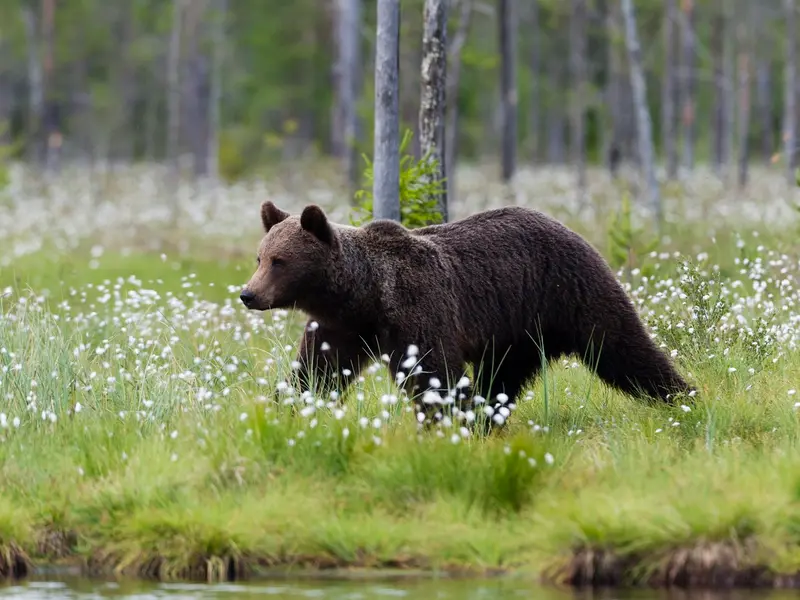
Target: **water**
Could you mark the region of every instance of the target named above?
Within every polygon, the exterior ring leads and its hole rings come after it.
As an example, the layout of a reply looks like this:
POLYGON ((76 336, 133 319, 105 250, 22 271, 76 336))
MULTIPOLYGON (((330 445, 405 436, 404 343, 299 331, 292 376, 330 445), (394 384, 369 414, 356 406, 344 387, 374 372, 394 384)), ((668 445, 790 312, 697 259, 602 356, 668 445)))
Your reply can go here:
POLYGON ((102 598, 124 598, 141 600, 158 598, 203 600, 210 599, 224 599, 265 598, 270 600, 293 599, 350 600, 385 600, 405 598, 417 600, 482 600, 534 598, 540 600, 793 600, 800 598, 800 591, 730 591, 726 592, 637 590, 633 591, 576 591, 543 587, 529 581, 509 579, 483 580, 453 579, 397 579, 380 580, 311 580, 254 582, 223 584, 161 583, 133 581, 114 582, 82 579, 69 579, 38 581, 34 579, 0 587, 0 598, 96 600, 102 598))

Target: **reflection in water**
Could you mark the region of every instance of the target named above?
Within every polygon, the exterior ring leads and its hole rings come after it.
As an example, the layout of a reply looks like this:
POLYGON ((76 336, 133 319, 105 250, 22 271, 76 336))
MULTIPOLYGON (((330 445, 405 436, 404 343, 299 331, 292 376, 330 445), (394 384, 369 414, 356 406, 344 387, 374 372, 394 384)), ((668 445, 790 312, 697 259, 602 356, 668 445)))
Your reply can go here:
POLYGON ((417 600, 491 600, 503 598, 534 598, 538 600, 787 600, 800 598, 800 592, 771 590, 754 592, 749 590, 716 592, 705 591, 613 590, 587 590, 577 591, 542 587, 529 581, 518 579, 411 579, 398 578, 383 580, 281 580, 226 584, 156 583, 133 581, 112 582, 81 579, 65 579, 57 581, 38 581, 34 579, 0 587, 0 597, 30 599, 36 598, 90 600, 103 598, 150 599, 158 598, 181 599, 220 599, 267 598, 276 600, 303 598, 329 600, 387 600, 393 598, 407 598, 417 600))

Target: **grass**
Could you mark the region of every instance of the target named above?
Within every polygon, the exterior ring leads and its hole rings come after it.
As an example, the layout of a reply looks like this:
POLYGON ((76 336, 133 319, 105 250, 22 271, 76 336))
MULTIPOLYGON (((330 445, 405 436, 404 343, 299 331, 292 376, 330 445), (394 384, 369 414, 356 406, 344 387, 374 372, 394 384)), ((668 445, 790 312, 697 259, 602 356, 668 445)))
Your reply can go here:
MULTIPOLYGON (((290 396, 281 384, 289 374, 302 320, 290 312, 253 314, 240 307, 234 292, 249 275, 258 231, 253 222, 260 197, 229 189, 227 202, 247 226, 238 236, 223 230, 205 246, 197 242, 218 223, 204 217, 169 250, 148 248, 114 228, 93 232, 88 211, 82 216, 89 230, 79 241, 64 243, 85 206, 47 228, 7 226, 25 196, 14 197, 0 221, 11 233, 1 243, 12 258, 0 273, 0 576, 23 576, 39 563, 66 562, 81 565, 87 573, 113 573, 165 579, 232 579, 277 567, 360 567, 491 572, 510 571, 572 584, 726 585, 800 583, 800 453, 796 387, 800 387, 800 359, 797 354, 800 257, 791 220, 760 227, 749 219, 690 219, 666 229, 670 238, 620 277, 663 345, 698 388, 698 397, 675 406, 650 405, 612 392, 571 358, 551 365, 513 412, 503 433, 480 439, 455 425, 419 434, 415 416, 379 361, 341 401, 290 396)), ((606 231, 576 219, 571 224, 602 246, 606 231)), ((717 199, 699 194, 693 202, 710 215, 717 199)))

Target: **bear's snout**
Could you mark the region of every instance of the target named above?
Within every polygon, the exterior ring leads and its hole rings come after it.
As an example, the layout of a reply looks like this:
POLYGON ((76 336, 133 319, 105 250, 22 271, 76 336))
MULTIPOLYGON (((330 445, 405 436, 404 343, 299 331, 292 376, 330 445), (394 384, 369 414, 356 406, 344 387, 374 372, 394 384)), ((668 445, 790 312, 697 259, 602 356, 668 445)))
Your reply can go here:
POLYGON ((244 289, 240 294, 240 298, 245 307, 250 308, 254 302, 256 298, 255 294, 248 289, 244 289))

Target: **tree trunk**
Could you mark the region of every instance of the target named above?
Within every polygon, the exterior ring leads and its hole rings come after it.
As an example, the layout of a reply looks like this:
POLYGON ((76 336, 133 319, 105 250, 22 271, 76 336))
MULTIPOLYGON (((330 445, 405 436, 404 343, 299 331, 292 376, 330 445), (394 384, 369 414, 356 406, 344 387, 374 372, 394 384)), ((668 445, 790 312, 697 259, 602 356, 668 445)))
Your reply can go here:
POLYGON ((516 170, 517 132, 517 88, 516 65, 517 33, 516 0, 498 0, 499 39, 501 59, 501 111, 502 133, 502 161, 501 176, 504 183, 510 182, 516 170))
POLYGON ((638 39, 634 10, 632 0, 621 0, 621 5, 625 27, 625 36, 636 117, 639 145, 639 153, 649 198, 649 203, 654 214, 657 228, 660 228, 662 213, 659 189, 655 174, 651 119, 648 111, 646 99, 646 85, 642 69, 642 62, 640 46, 638 39))
MULTIPOLYGON (((547 120, 548 146, 547 159, 550 164, 561 164, 566 160, 565 121, 564 113, 559 103, 553 103, 549 108, 549 112, 547 120)), ((550 85, 554 93, 563 91, 565 86, 562 83, 562 68, 561 61, 555 56, 551 56, 547 66, 550 85)))
POLYGON ((28 160, 33 163, 41 163, 44 157, 42 138, 43 132, 44 80, 40 55, 40 36, 38 31, 36 14, 29 4, 22 4, 22 13, 25 26, 26 38, 28 70, 29 103, 28 114, 28 140, 27 147, 28 160))
POLYGON ((208 133, 206 129, 209 123, 210 99, 210 70, 206 56, 201 47, 202 40, 205 36, 205 26, 206 0, 194 0, 186 5, 186 21, 184 29, 186 44, 187 69, 184 90, 186 106, 184 112, 183 126, 188 145, 191 149, 193 172, 195 176, 207 176, 208 158, 206 154, 208 150, 208 133))
POLYGON ((338 91, 340 111, 342 165, 351 194, 355 193, 359 180, 357 144, 359 139, 359 127, 357 105, 360 93, 361 53, 361 33, 362 11, 361 0, 338 0, 338 38, 339 54, 338 77, 338 91))
POLYGON ((676 139, 676 118, 677 94, 676 75, 677 43, 676 26, 678 22, 678 13, 677 0, 666 0, 664 37, 665 49, 664 83, 662 93, 662 132, 664 157, 666 164, 667 178, 673 180, 677 177, 678 163, 678 157, 676 139))
POLYGON ((445 136, 445 171, 448 203, 452 206, 455 201, 455 165, 457 156, 458 96, 461 67, 461 55, 468 36, 474 4, 474 0, 460 0, 459 20, 457 30, 449 46, 447 59, 449 64, 445 108, 446 115, 445 136))
POLYGON ((794 157, 796 114, 796 38, 795 0, 784 0, 786 28, 785 55, 785 74, 784 91, 785 95, 784 106, 784 125, 783 129, 784 149, 787 181, 790 186, 794 186, 794 157))
POLYGON ((721 8, 724 14, 725 26, 723 31, 724 45, 724 86, 727 99, 725 106, 725 119, 724 138, 725 142, 724 161, 726 171, 732 178, 736 168, 736 151, 735 147, 736 129, 736 43, 733 9, 731 0, 723 0, 721 8))
POLYGON ((762 159, 766 165, 771 164, 772 157, 774 150, 773 146, 771 80, 771 66, 768 60, 760 59, 756 69, 756 82, 757 90, 756 94, 757 112, 760 119, 760 126, 761 149, 762 159))
POLYGON ((60 128, 60 110, 55 87, 55 58, 54 53, 55 21, 56 0, 42 0, 42 36, 44 56, 43 55, 44 100, 45 104, 43 117, 45 138, 46 156, 46 167, 49 172, 58 170, 62 138, 60 128))
POLYGON ((378 0, 377 11, 375 70, 374 154, 373 217, 401 221, 399 194, 399 44, 400 0, 378 0))
MULTIPOLYGON (((774 151, 773 142, 773 114, 771 86, 772 72, 771 60, 772 56, 771 47, 758 43, 752 50, 753 56, 756 63, 755 68, 756 90, 755 106, 759 121, 759 133, 762 159, 766 165, 770 165, 774 151)), ((768 28, 768 18, 762 5, 754 6, 757 15, 758 31, 758 39, 762 40, 771 33, 768 28)))
POLYGON ((694 166, 694 154, 696 133, 695 128, 695 92, 694 88, 695 80, 695 58, 696 50, 694 21, 695 17, 694 0, 682 0, 682 6, 683 16, 682 21, 683 71, 683 113, 682 117, 684 136, 683 158, 685 167, 690 171, 694 166))
POLYGON ((542 76, 540 72, 541 54, 540 50, 541 32, 539 21, 539 0, 530 0, 530 23, 529 28, 531 39, 530 61, 531 95, 529 107, 529 114, 528 137, 531 150, 531 159, 534 164, 538 161, 541 144, 541 124, 540 120, 541 90, 540 80, 542 76))
POLYGON ((587 187, 586 172, 585 105, 587 92, 586 87, 586 8, 585 0, 572 0, 571 5, 570 36, 570 60, 572 84, 571 95, 572 99, 571 132, 572 159, 577 171, 577 185, 580 198, 580 205, 583 206, 585 193, 587 187))
POLYGON ((726 161, 725 130, 727 125, 726 116, 726 104, 730 103, 729 94, 726 89, 725 56, 725 30, 727 26, 724 7, 725 0, 719 0, 721 5, 717 7, 717 13, 715 17, 715 22, 711 35, 711 48, 714 64, 714 99, 715 103, 714 110, 713 163, 715 171, 719 177, 726 161))
MULTIPOLYGON (((421 92, 419 120, 421 151, 422 155, 437 163, 435 178, 443 183, 446 175, 445 166, 445 115, 447 72, 446 68, 447 58, 447 13, 445 0, 425 0, 423 15, 423 28, 421 74, 421 92)), ((446 186, 442 185, 442 193, 436 198, 438 209, 444 222, 448 221, 448 207, 446 186)))
POLYGON ((613 1, 609 7, 606 16, 606 28, 609 41, 607 48, 607 60, 608 80, 606 94, 611 123, 611 137, 606 150, 607 154, 606 159, 611 176, 615 177, 625 154, 623 150, 625 146, 624 141, 626 135, 623 96, 624 92, 623 83, 625 76, 623 67, 624 37, 621 27, 618 1, 613 1))
MULTIPOLYGON (((744 23, 740 22, 737 28, 737 35, 739 42, 738 71, 739 86, 738 116, 739 151, 738 164, 738 183, 741 188, 747 184, 748 176, 749 148, 748 142, 751 111, 750 93, 751 79, 751 67, 750 44, 744 23)), ((745 10, 746 13, 752 12, 745 10)))
POLYGON ((181 92, 180 83, 182 26, 183 14, 183 0, 173 0, 173 9, 172 24, 167 63, 167 79, 168 101, 166 158, 174 177, 178 175, 179 165, 181 114, 181 92))
POLYGON ((227 8, 227 0, 216 0, 215 13, 212 27, 213 49, 213 61, 211 79, 210 105, 208 115, 208 130, 207 171, 209 176, 214 180, 219 180, 220 174, 219 154, 221 119, 221 109, 223 94, 223 75, 226 38, 227 8))
POLYGON ((14 107, 14 93, 12 88, 13 80, 13 75, 10 63, 8 59, 9 55, 8 41, 0 38, 0 151, 11 142, 10 130, 11 126, 11 118, 14 107))

